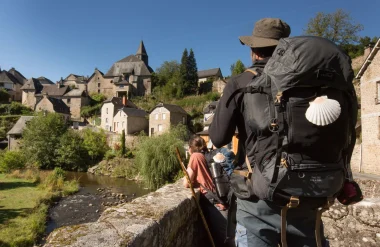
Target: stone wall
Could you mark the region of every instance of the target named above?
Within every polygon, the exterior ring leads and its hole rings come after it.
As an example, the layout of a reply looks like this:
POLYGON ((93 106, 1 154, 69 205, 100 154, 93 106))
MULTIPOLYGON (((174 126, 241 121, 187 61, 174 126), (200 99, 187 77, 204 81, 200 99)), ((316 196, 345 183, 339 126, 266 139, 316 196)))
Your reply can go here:
POLYGON ((182 179, 179 182, 165 186, 158 190, 140 198, 135 199, 132 202, 109 208, 103 213, 97 222, 73 226, 59 228, 52 232, 48 238, 45 247, 60 246, 107 247, 112 246, 149 247, 187 247, 200 246, 199 233, 198 214, 189 189, 182 188, 182 179))

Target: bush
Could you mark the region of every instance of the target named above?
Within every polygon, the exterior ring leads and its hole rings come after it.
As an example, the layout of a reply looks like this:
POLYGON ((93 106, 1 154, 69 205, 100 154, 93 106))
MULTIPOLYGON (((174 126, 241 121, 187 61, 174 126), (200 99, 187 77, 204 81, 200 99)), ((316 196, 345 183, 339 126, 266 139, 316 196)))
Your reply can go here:
POLYGON ((86 149, 87 153, 91 158, 93 163, 102 160, 105 154, 109 149, 109 148, 106 141, 107 139, 106 135, 103 130, 98 131, 94 131, 90 129, 85 129, 83 132, 83 147, 86 149))
POLYGON ((135 160, 137 166, 140 174, 143 178, 149 188, 158 188, 166 183, 174 181, 174 179, 178 172, 181 168, 176 156, 175 149, 178 148, 184 153, 184 141, 187 136, 186 126, 180 125, 179 126, 171 128, 171 131, 158 136, 149 137, 141 137, 141 140, 137 148, 135 160))
POLYGON ((73 130, 69 130, 69 131, 62 135, 60 139, 60 144, 56 152, 56 161, 59 166, 66 170, 85 171, 88 167, 87 168, 88 162, 88 155, 87 151, 83 146, 84 141, 82 137, 77 132, 73 130))
POLYGON ((25 166, 27 160, 26 159, 25 155, 20 151, 8 151, 0 157, 0 172, 4 172, 8 173, 14 170, 19 169, 23 169, 25 166))
POLYGON ((114 151, 113 150, 109 150, 105 153, 104 158, 104 159, 108 161, 111 160, 116 157, 116 155, 114 151))

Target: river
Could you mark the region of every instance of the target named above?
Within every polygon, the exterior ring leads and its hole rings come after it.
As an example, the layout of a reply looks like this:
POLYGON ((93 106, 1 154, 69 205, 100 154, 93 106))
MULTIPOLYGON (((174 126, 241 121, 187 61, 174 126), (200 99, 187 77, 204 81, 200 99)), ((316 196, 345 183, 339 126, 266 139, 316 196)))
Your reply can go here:
POLYGON ((49 209, 49 218, 46 230, 46 236, 56 228, 63 226, 73 225, 96 221, 107 206, 111 206, 130 201, 135 198, 146 194, 151 191, 147 189, 141 184, 124 178, 114 178, 106 176, 97 176, 89 173, 79 172, 67 172, 67 179, 78 179, 81 187, 78 193, 67 197, 63 198, 52 207, 49 209))

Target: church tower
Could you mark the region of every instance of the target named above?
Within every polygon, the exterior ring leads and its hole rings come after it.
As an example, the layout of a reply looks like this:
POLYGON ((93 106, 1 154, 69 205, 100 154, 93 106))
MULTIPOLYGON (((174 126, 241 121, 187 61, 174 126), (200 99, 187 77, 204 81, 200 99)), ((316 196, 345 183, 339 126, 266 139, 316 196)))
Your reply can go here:
POLYGON ((137 57, 141 60, 147 65, 145 66, 149 66, 148 63, 148 57, 143 41, 141 41, 138 49, 136 53, 136 57, 137 57))

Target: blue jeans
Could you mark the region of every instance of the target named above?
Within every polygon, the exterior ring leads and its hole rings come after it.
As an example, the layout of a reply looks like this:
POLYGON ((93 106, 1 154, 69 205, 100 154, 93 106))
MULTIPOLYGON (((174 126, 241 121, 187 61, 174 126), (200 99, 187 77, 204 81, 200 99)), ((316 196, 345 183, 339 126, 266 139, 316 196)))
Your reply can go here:
MULTIPOLYGON (((281 230, 281 221, 280 212, 281 208, 269 202, 261 200, 243 200, 237 199, 237 222, 235 240, 236 247, 277 247, 281 242, 280 232, 281 230)), ((300 209, 289 209, 287 217, 287 243, 289 247, 312 247, 316 246, 315 233, 314 234, 315 226, 316 210, 309 210, 298 208, 300 209)), ((328 247, 328 241, 323 237, 322 242, 323 246, 328 247)), ((321 226, 322 235, 323 236, 323 226, 321 226)))

